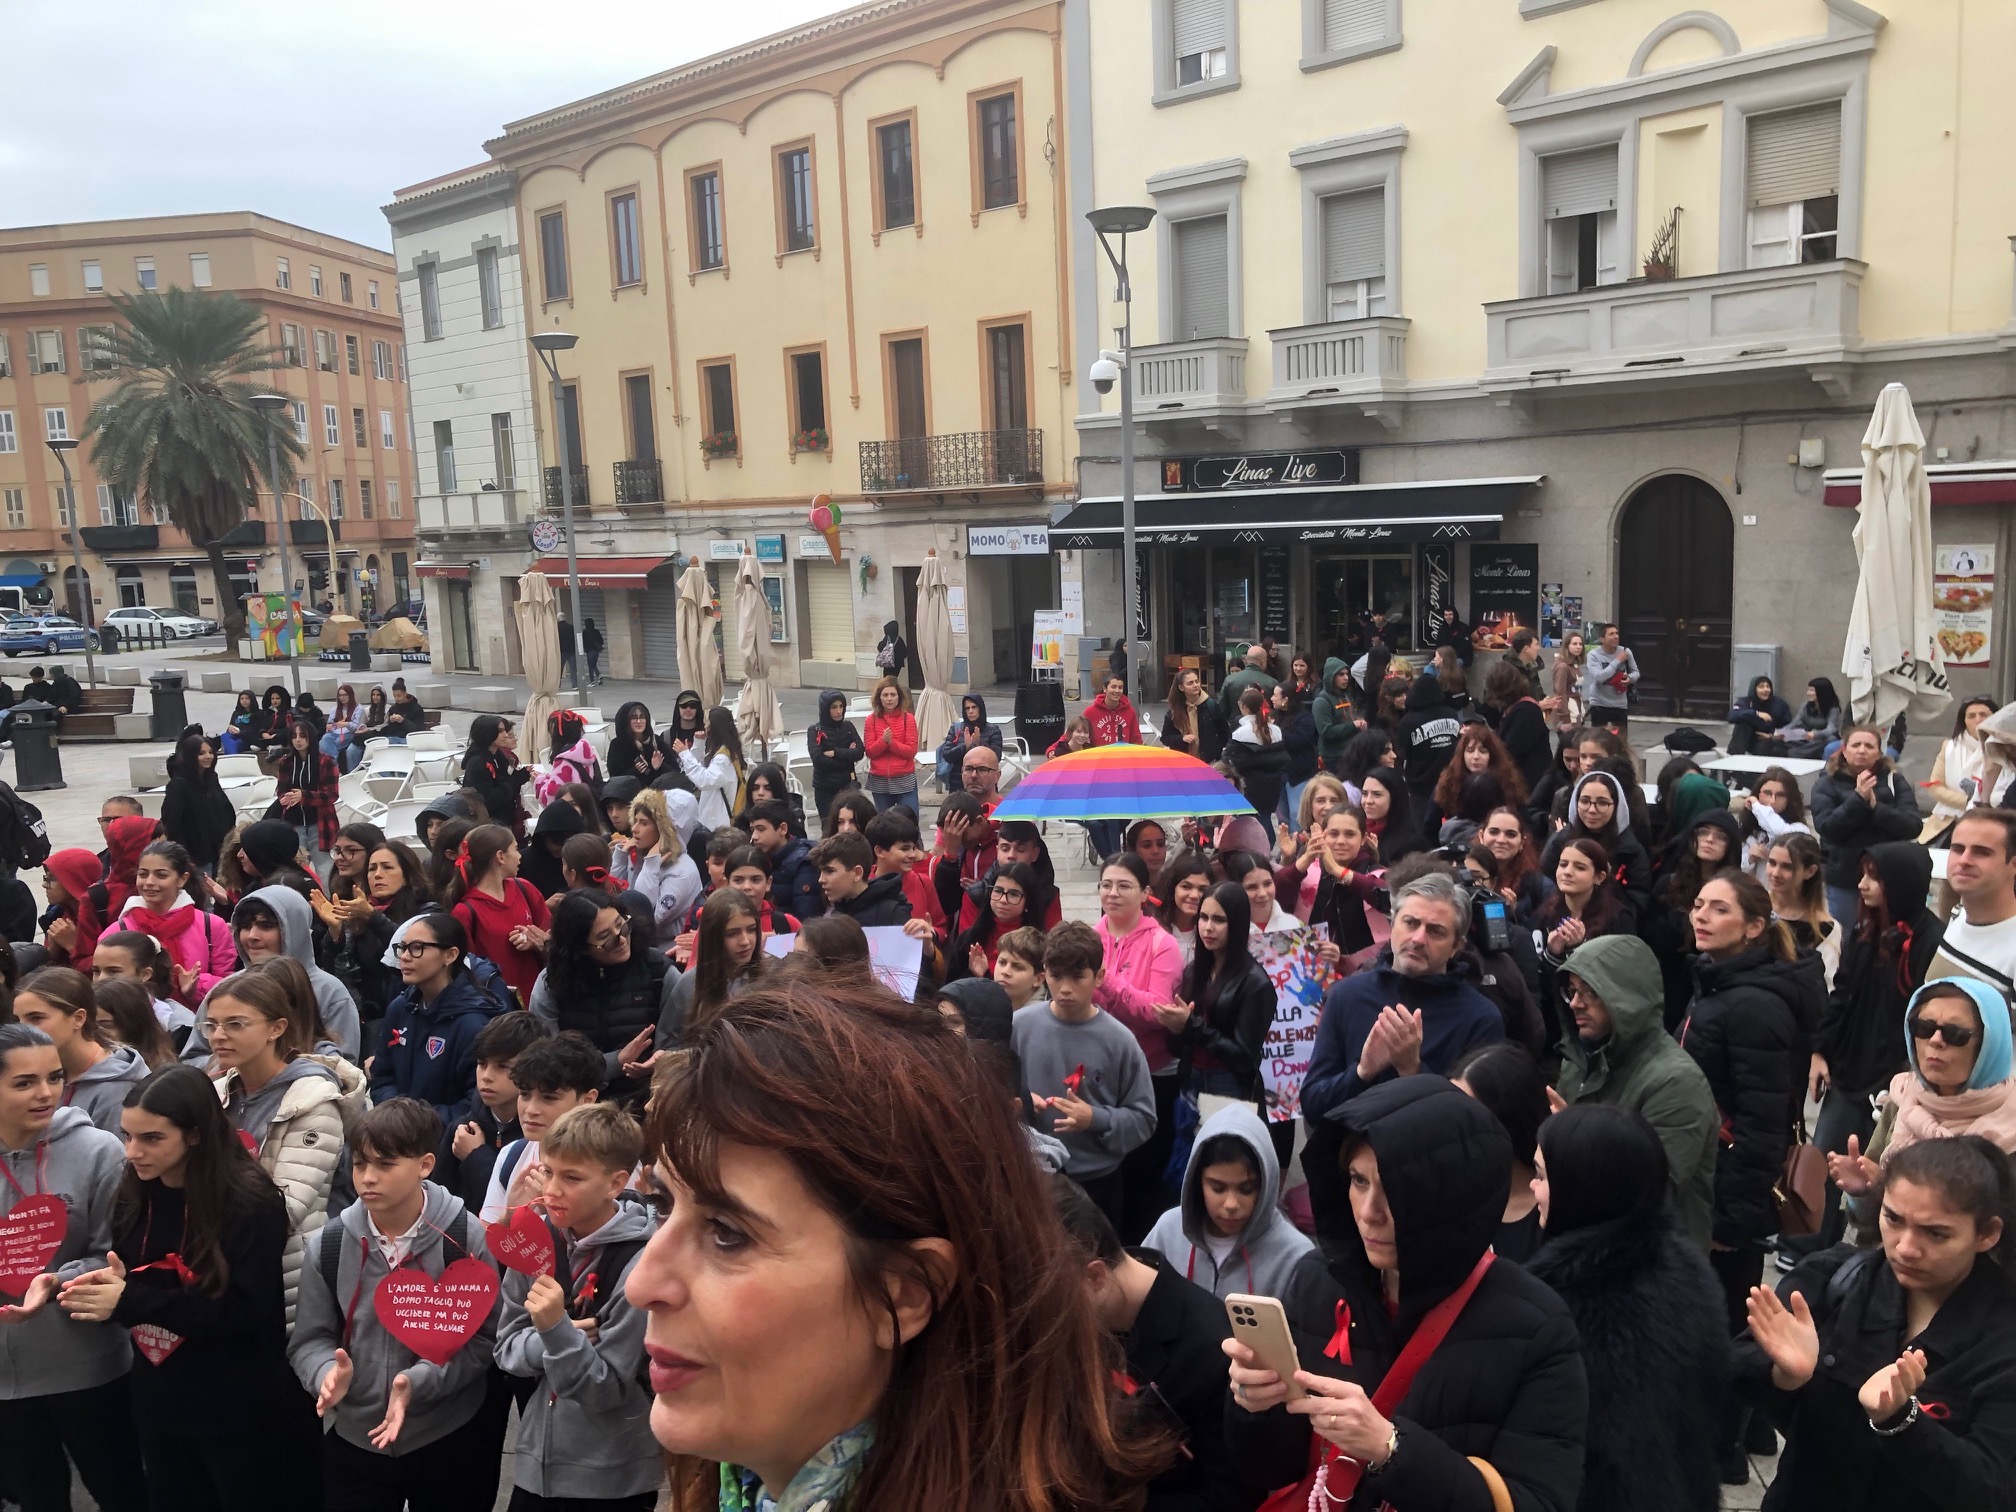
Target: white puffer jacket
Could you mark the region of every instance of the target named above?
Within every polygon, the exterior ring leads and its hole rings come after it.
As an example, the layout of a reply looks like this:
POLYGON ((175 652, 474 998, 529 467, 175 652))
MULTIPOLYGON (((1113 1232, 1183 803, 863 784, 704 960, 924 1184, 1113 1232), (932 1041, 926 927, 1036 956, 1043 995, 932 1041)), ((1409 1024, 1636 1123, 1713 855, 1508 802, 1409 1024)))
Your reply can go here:
MULTIPOLYGON (((321 1076, 307 1076, 289 1085, 257 1153, 261 1165, 282 1191, 288 1211, 289 1232, 282 1258, 287 1322, 292 1328, 307 1236, 325 1224, 334 1179, 350 1128, 365 1108, 368 1086, 364 1071, 333 1054, 304 1057, 328 1069, 338 1082, 337 1086, 321 1076)), ((220 1097, 229 1105, 237 1074, 234 1070, 217 1083, 220 1097)))

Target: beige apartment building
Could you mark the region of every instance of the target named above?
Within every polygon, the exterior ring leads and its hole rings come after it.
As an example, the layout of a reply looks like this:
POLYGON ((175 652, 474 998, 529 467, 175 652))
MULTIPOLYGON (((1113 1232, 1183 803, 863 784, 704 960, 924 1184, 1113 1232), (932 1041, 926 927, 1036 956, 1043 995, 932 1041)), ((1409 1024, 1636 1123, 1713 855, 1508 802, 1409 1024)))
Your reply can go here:
POLYGON ((584 616, 606 630, 610 674, 677 677, 672 585, 688 559, 710 564, 725 613, 728 672, 738 674, 732 572, 745 550, 762 562, 773 649, 785 683, 855 687, 874 678, 873 650, 886 622, 913 623, 918 569, 935 550, 955 584, 956 681, 986 683, 1027 662, 1030 614, 1057 602, 1051 558, 1028 548, 1070 488, 1069 420, 1079 409, 1069 317, 1063 6, 1026 0, 881 0, 515 123, 487 145, 491 164, 403 191, 387 212, 393 223, 416 395, 422 537, 430 603, 459 624, 459 664, 501 671, 513 663, 515 578, 536 563, 564 575, 564 555, 544 533, 561 507, 561 438, 573 465, 584 616), (523 342, 544 330, 573 333, 579 345, 560 355, 561 407, 523 342), (822 493, 843 512, 838 564, 806 515, 822 493), (509 412, 528 383, 540 471, 532 476, 509 412), (516 325, 518 361, 474 355, 516 325), (508 230, 485 218, 497 202, 513 207, 508 230))
POLYGON ((206 556, 177 528, 98 478, 85 443, 71 457, 86 585, 77 593, 70 538, 73 516, 48 439, 79 436, 93 401, 99 334, 112 322, 110 295, 175 286, 235 292, 266 314, 276 361, 266 382, 293 397, 294 430, 307 449, 296 493, 277 514, 269 497, 231 539, 228 557, 240 592, 280 589, 279 530, 286 529, 294 577, 313 600, 353 609, 399 602, 413 584, 413 471, 396 281, 388 254, 248 211, 0 229, 0 506, 5 506, 0 585, 80 615, 83 596, 94 621, 115 608, 144 604, 222 619, 206 556))

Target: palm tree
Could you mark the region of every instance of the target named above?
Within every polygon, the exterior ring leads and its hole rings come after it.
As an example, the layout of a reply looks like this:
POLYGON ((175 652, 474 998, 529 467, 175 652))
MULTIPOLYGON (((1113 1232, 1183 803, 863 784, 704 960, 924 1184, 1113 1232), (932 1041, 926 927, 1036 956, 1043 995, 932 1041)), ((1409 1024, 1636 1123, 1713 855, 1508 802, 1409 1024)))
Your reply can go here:
POLYGON ((117 386, 92 409, 84 430, 100 477, 179 526, 207 555, 228 636, 237 640, 246 620, 226 567, 222 542, 254 511, 264 486, 270 439, 279 441, 282 492, 292 488, 295 462, 307 454, 288 422, 254 408, 251 397, 267 385, 254 380, 278 365, 276 350, 265 342, 266 317, 257 307, 230 293, 172 288, 111 297, 111 306, 121 322, 99 353, 100 367, 89 380, 117 386))

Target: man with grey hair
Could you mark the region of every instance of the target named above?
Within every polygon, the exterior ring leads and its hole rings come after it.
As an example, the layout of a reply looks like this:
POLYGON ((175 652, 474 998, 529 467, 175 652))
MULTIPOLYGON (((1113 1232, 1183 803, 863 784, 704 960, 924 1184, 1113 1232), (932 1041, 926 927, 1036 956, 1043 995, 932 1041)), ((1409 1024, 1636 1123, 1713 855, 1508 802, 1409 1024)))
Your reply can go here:
POLYGON ((1504 1039, 1503 1019, 1497 1007, 1475 987, 1469 975, 1452 969, 1468 933, 1470 907, 1450 875, 1438 869, 1419 876, 1394 892, 1392 936, 1378 963, 1339 982, 1327 994, 1300 1100, 1305 1117, 1319 1120, 1368 1087, 1391 1077, 1429 1072, 1443 1074, 1474 1046, 1504 1039))
POLYGON ((1240 698, 1247 687, 1257 687, 1270 695, 1279 680, 1266 670, 1268 658, 1263 646, 1256 641, 1245 650, 1242 670, 1232 671, 1226 678, 1219 694, 1221 707, 1225 714, 1228 729, 1236 729, 1241 718, 1240 698))

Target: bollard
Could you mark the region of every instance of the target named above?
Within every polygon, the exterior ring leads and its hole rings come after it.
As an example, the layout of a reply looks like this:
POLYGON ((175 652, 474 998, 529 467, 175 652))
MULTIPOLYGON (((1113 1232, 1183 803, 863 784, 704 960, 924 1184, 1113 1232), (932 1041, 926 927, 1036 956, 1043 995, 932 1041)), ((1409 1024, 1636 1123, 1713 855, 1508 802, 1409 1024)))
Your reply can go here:
POLYGON ((372 669, 372 659, 368 633, 361 631, 352 631, 348 637, 348 646, 350 669, 353 673, 369 673, 372 669))
POLYGON ((15 789, 24 792, 65 788, 57 739, 57 709, 38 700, 30 699, 15 703, 10 712, 8 730, 16 760, 15 789))
POLYGON ((154 740, 176 740, 188 723, 185 693, 185 673, 175 669, 164 669, 150 674, 152 706, 150 733, 154 740))

